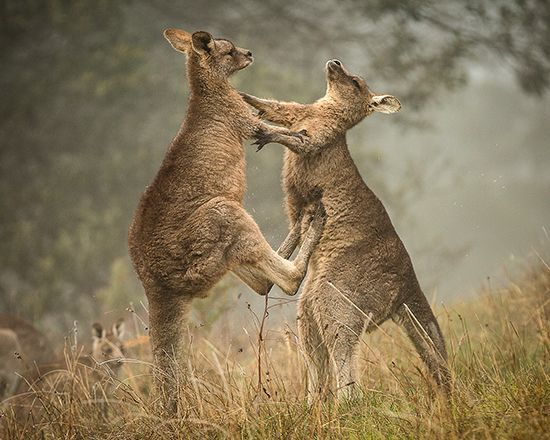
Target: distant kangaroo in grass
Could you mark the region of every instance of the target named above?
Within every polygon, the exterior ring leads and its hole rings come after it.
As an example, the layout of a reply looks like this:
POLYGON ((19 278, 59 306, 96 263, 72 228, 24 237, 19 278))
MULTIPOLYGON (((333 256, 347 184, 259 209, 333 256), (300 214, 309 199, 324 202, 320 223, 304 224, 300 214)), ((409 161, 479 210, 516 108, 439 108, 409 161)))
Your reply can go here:
MULTIPOLYGON (((8 315, 0 315, 0 398, 5 397, 28 390, 28 382, 33 383, 47 372, 68 370, 67 359, 56 359, 54 347, 43 334, 29 323, 17 317, 8 315), (26 380, 19 380, 22 376, 26 380)), ((124 330, 124 320, 119 320, 113 325, 111 330, 105 329, 98 323, 94 323, 92 327, 92 346, 90 354, 80 354, 76 360, 76 365, 86 367, 91 370, 95 370, 97 366, 104 365, 103 370, 113 376, 118 374, 122 365, 120 361, 124 356, 124 345, 122 341, 124 330)))
POLYGON ((36 419, 40 419, 44 413, 43 396, 60 396, 54 399, 46 398, 50 403, 45 405, 47 409, 56 400, 55 406, 60 405, 60 398, 68 404, 73 397, 80 399, 91 399, 89 403, 96 402, 104 412, 107 408, 103 399, 110 397, 115 387, 117 377, 120 373, 125 353, 125 344, 122 339, 124 334, 124 322, 121 318, 108 330, 98 323, 92 324, 92 346, 90 351, 86 352, 80 347, 76 346, 76 352, 65 351, 64 357, 42 363, 38 363, 28 366, 26 370, 20 372, 22 378, 19 383, 14 396, 9 401, 20 420, 28 420, 29 414, 36 419))
MULTIPOLYGON (((363 79, 348 72, 338 59, 327 62, 327 91, 325 96, 312 104, 303 104, 266 100, 243 94, 244 100, 257 109, 261 118, 297 130, 306 130, 308 135, 302 143, 292 139, 282 143, 290 149, 285 152, 283 176, 287 213, 293 225, 307 208, 312 194, 322 193, 322 201, 327 213, 327 220, 322 237, 313 254, 298 306, 298 321, 299 337, 309 363, 308 396, 327 387, 330 370, 336 372, 337 395, 350 395, 356 380, 353 358, 363 331, 371 332, 390 317, 403 327, 437 383, 450 394, 450 377, 444 340, 437 322, 417 280, 409 255, 397 234, 382 203, 364 182, 350 155, 346 141, 346 131, 374 112, 393 113, 400 109, 400 102, 392 95, 374 95, 363 79)), ((293 227, 281 256, 289 257, 300 240, 293 227)), ((257 140, 258 148, 274 140, 267 134, 257 140)))
POLYGON ((11 396, 17 389, 20 379, 16 372, 20 371, 21 363, 19 360, 21 349, 17 335, 12 329, 0 328, 0 402, 6 397, 11 396))
POLYGON ((46 337, 30 323, 20 318, 10 315, 0 315, 0 399, 7 397, 16 392, 20 379, 19 375, 32 368, 37 364, 49 362, 54 358, 54 350, 46 337))
POLYGON ((270 126, 256 117, 228 81, 229 76, 251 64, 253 60, 251 52, 223 39, 214 39, 209 33, 200 31, 191 35, 181 30, 167 29, 164 35, 175 49, 187 55, 187 72, 190 85, 190 95, 187 116, 168 150, 158 173, 140 199, 129 233, 129 249, 132 260, 148 298, 153 356, 161 372, 159 377, 162 391, 174 395, 167 384, 170 380, 171 360, 183 351, 184 322, 193 298, 203 296, 229 271, 233 272, 258 293, 265 295, 271 283, 278 284, 288 295, 296 292, 304 276, 312 250, 319 238, 324 222, 322 206, 318 207, 318 215, 308 217, 311 225, 305 236, 301 250, 293 262, 283 259, 270 247, 253 219, 242 207, 246 185, 244 139, 269 134, 271 138, 282 141, 289 137, 299 142, 301 137, 285 128, 270 126))
MULTIPOLYGON (((90 370, 100 370, 96 367, 103 367, 101 372, 113 377, 117 377, 120 372, 123 360, 126 352, 125 343, 123 340, 125 332, 125 324, 123 319, 120 319, 109 328, 104 328, 103 325, 97 322, 92 325, 92 345, 91 350, 87 353, 78 353, 75 359, 75 365, 79 367, 85 367, 90 370)), ((57 370, 66 370, 69 366, 67 361, 72 360, 63 358, 49 363, 37 365, 34 369, 38 372, 42 374, 48 371, 57 370)))

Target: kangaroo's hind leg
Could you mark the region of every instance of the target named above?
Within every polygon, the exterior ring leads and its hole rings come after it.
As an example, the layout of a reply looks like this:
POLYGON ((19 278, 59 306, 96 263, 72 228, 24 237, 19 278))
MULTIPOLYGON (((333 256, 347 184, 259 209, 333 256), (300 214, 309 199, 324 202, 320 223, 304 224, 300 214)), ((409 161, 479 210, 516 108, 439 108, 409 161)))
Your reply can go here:
POLYGON ((296 258, 292 261, 288 261, 276 253, 262 235, 257 225, 247 212, 239 206, 227 204, 222 208, 227 212, 226 216, 233 219, 231 227, 232 242, 226 253, 226 257, 229 267, 234 272, 253 288, 263 285, 266 287, 257 293, 266 294, 272 283, 277 284, 287 294, 292 295, 296 293, 306 272, 307 266, 312 253, 322 233, 326 217, 322 204, 312 220, 296 258))
MULTIPOLYGON (((336 379, 336 396, 339 400, 356 397, 359 391, 355 362, 361 336, 367 323, 371 319, 369 314, 364 313, 351 301, 347 292, 340 291, 335 286, 322 283, 321 290, 315 292, 315 297, 318 306, 314 312, 321 332, 322 339, 328 347, 331 365, 336 379), (330 297, 330 301, 325 300, 330 297), (339 294, 334 291, 338 290, 339 294)), ((308 290, 304 289, 304 295, 312 293, 308 290)))
POLYGON ((299 301, 297 323, 300 346, 307 370, 307 395, 308 403, 312 404, 314 400, 317 396, 325 396, 329 389, 331 379, 330 376, 330 363, 328 349, 323 340, 317 323, 310 309, 310 305, 306 298, 302 297, 299 301))
MULTIPOLYGON (((231 269, 235 274, 251 288, 260 295, 266 295, 271 289, 274 284, 264 277, 260 271, 249 266, 241 266, 231 269)), ((291 229, 288 235, 277 251, 278 255, 287 260, 292 254, 299 243, 301 228, 301 217, 291 229)))
POLYGON ((443 337, 441 330, 429 304, 422 292, 412 297, 401 305, 393 317, 394 321, 402 326, 437 384, 441 387, 446 396, 450 399, 451 391, 451 376, 447 362, 447 354, 443 337))
POLYGON ((183 355, 186 329, 185 322, 191 307, 192 295, 183 295, 173 292, 156 289, 148 290, 150 334, 152 352, 156 367, 154 371, 155 379, 165 410, 173 414, 177 411, 178 396, 178 369, 186 366, 183 355))
POLYGON ((358 317, 349 318, 356 312, 348 309, 346 322, 335 322, 324 331, 328 340, 329 352, 336 378, 336 395, 339 400, 344 399, 348 399, 356 396, 359 389, 358 386, 355 361, 365 320, 358 317))

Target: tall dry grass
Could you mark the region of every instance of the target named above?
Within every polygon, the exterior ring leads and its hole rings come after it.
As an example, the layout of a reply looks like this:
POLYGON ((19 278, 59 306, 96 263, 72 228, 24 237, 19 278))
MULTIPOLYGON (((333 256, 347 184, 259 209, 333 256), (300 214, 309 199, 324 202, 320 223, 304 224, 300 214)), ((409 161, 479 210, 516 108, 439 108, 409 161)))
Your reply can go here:
POLYGON ((66 370, 41 379, 26 395, 9 399, 2 406, 0 439, 113 439, 296 438, 300 439, 487 438, 550 438, 550 267, 542 260, 505 288, 494 289, 487 286, 475 297, 451 307, 436 308, 447 342, 454 379, 454 396, 449 406, 434 391, 433 385, 404 334, 391 323, 364 337, 358 359, 362 379, 363 397, 348 402, 316 401, 311 407, 306 404, 305 375, 294 333, 289 329, 264 329, 260 348, 257 334, 249 334, 248 348, 244 351, 218 343, 215 333, 204 339, 190 338, 187 354, 188 363, 179 367, 178 417, 167 418, 159 414, 159 406, 151 391, 151 365, 146 361, 147 351, 126 362, 122 379, 114 379, 97 367, 94 371, 80 367, 74 357, 66 370), (258 357, 262 368, 258 378, 258 357))

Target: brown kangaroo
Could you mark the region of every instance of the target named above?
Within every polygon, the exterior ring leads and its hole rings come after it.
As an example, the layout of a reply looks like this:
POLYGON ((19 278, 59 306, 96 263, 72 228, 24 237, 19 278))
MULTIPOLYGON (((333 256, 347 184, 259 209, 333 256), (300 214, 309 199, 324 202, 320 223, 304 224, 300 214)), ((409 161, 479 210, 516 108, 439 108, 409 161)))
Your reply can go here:
MULTIPOLYGON (((43 414, 43 400, 53 395, 59 396, 70 401, 76 394, 81 398, 92 398, 105 413, 107 409, 104 399, 112 393, 122 366, 122 361, 125 357, 125 345, 122 339, 124 334, 124 322, 121 318, 109 329, 104 329, 100 323, 94 323, 92 327, 92 348, 87 354, 81 346, 76 347, 78 351, 74 353, 65 352, 65 357, 45 363, 36 363, 26 370, 21 372, 21 379, 14 395, 9 401, 17 417, 22 421, 27 419, 31 413, 36 420, 43 414)), ((55 403, 51 401, 45 405, 61 405, 60 397, 55 399, 55 403)))
MULTIPOLYGON (((31 383, 35 380, 39 379, 47 373, 54 372, 67 372, 70 368, 74 360, 75 367, 79 368, 83 367, 87 370, 94 371, 97 375, 106 374, 111 377, 117 377, 121 371, 122 361, 125 357, 126 349, 123 339, 125 331, 124 319, 120 319, 109 329, 104 329, 102 325, 96 322, 92 326, 92 345, 91 350, 87 353, 83 352, 82 347, 73 359, 67 352, 64 358, 59 358, 45 362, 36 363, 25 370, 22 374, 26 383, 31 383)), ((28 386, 22 384, 23 389, 28 386)))
POLYGON ((28 322, 20 318, 9 315, 0 315, 0 398, 7 397, 16 392, 20 379, 20 374, 36 365, 51 361, 54 357, 54 351, 51 345, 43 334, 28 322))
POLYGON ((140 199, 129 233, 129 249, 132 260, 148 298, 153 356, 158 367, 157 378, 163 392, 167 392, 173 358, 181 357, 185 319, 193 298, 206 295, 225 273, 232 271, 258 293, 265 294, 270 283, 276 283, 290 296, 296 292, 304 276, 311 253, 319 238, 324 221, 322 206, 311 222, 311 227, 305 236, 301 250, 293 262, 283 259, 270 247, 252 218, 242 207, 246 184, 243 140, 268 133, 273 139, 282 140, 292 138, 300 142, 300 136, 284 128, 270 126, 256 118, 228 81, 229 76, 251 64, 253 60, 251 52, 223 39, 214 39, 209 33, 200 31, 189 34, 181 30, 169 29, 163 33, 173 48, 187 55, 187 72, 190 85, 190 96, 186 118, 168 150, 158 173, 140 199))
POLYGON ((29 366, 34 363, 43 363, 51 361, 56 356, 52 346, 45 335, 28 322, 15 316, 2 314, 0 317, 0 328, 12 330, 17 336, 21 349, 21 353, 22 361, 25 366, 29 366))
MULTIPOLYGON (((322 237, 311 258, 310 265, 298 307, 298 324, 300 340, 309 364, 308 381, 309 398, 328 386, 331 371, 336 375, 337 395, 351 396, 356 378, 353 360, 363 331, 371 332, 390 317, 403 327, 435 380, 445 392, 450 393, 450 377, 444 340, 437 322, 417 280, 409 255, 397 234, 382 203, 364 182, 347 148, 346 131, 374 112, 393 113, 400 109, 400 102, 392 95, 374 95, 363 79, 348 72, 338 59, 327 62, 327 90, 325 96, 312 104, 302 104, 259 99, 243 93, 244 100, 257 109, 261 117, 295 130, 306 130, 309 136, 299 143, 292 139, 282 144, 290 148, 285 153, 283 177, 287 211, 291 224, 295 223, 312 198, 311 194, 322 192, 322 200, 328 216, 322 237)), ((300 238, 293 230, 287 240, 288 244, 282 257, 289 257, 300 238)), ((267 134, 258 138, 258 148, 274 140, 267 134)))
POLYGON ((13 394, 17 388, 20 379, 16 372, 20 371, 21 363, 19 360, 21 349, 17 335, 12 329, 0 328, 0 400, 13 394))

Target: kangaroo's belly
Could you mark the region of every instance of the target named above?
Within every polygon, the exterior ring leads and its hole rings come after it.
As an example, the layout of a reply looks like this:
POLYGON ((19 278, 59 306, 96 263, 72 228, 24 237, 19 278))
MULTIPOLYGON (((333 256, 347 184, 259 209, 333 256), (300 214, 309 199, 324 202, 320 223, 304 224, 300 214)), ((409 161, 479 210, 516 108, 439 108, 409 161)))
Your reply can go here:
POLYGON ((142 281, 145 286, 159 286, 175 291, 196 295, 202 295, 217 283, 228 270, 226 255, 227 249, 231 246, 233 238, 231 232, 232 221, 226 214, 226 206, 236 204, 221 197, 217 197, 204 204, 187 216, 185 220, 178 224, 167 224, 152 230, 148 240, 140 246, 138 254, 134 263, 142 281))
POLYGON ((328 218, 322 237, 311 258, 302 295, 306 297, 317 297, 336 294, 339 298, 344 294, 347 299, 363 310, 372 312, 374 317, 383 318, 409 295, 418 288, 418 282, 409 256, 402 242, 395 231, 385 212, 381 213, 374 209, 369 210, 365 204, 359 203, 345 208, 328 204, 327 210, 328 218))

